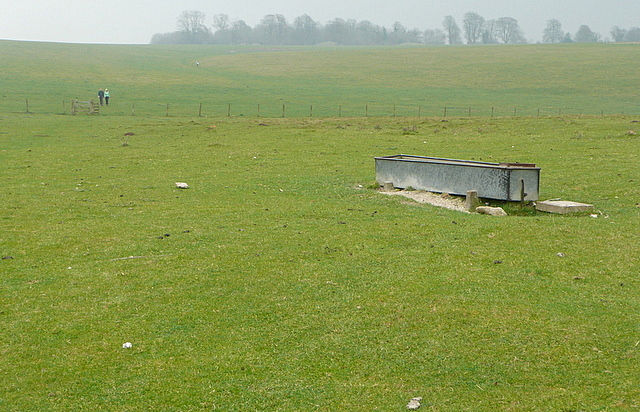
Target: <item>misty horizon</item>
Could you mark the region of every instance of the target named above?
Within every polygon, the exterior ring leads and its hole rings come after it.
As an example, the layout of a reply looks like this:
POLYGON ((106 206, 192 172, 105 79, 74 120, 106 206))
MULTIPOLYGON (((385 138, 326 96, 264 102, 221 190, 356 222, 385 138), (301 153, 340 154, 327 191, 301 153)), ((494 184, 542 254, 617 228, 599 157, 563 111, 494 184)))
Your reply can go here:
POLYGON ((444 18, 451 14, 461 27, 464 13, 475 11, 487 21, 509 16, 517 21, 526 41, 530 43, 540 42, 547 22, 552 19, 559 19, 565 32, 575 34, 581 25, 585 25, 604 39, 611 38, 610 31, 615 26, 626 29, 640 26, 640 2, 635 3, 619 0, 581 0, 568 4, 550 0, 541 0, 533 4, 526 0, 452 0, 444 4, 434 0, 398 0, 392 4, 378 0, 354 0, 348 3, 336 0, 328 0, 322 3, 299 0, 277 0, 267 4, 250 0, 238 0, 232 5, 220 0, 186 0, 180 1, 158 0, 139 0, 134 4, 124 0, 104 0, 100 3, 79 3, 72 0, 33 0, 29 2, 6 0, 0 19, 0 39, 76 43, 148 44, 155 34, 177 31, 177 19, 183 11, 196 10, 206 14, 205 25, 211 29, 214 15, 227 14, 231 22, 241 20, 251 27, 256 27, 265 16, 278 14, 284 16, 290 25, 296 17, 307 15, 322 26, 335 19, 366 21, 388 29, 398 22, 408 30, 416 29, 420 31, 441 29, 444 18))

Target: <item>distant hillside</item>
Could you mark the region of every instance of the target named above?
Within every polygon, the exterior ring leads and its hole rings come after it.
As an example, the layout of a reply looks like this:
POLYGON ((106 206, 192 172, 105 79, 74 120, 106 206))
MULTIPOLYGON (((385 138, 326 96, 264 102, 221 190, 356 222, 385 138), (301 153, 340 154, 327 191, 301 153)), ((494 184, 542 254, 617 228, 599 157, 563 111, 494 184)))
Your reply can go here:
POLYGON ((166 115, 168 105, 173 115, 197 116, 199 109, 207 116, 247 115, 284 116, 292 117, 313 116, 443 115, 446 106, 450 116, 487 115, 588 114, 640 113, 636 84, 640 84, 640 71, 634 69, 631 62, 639 50, 637 44, 502 45, 451 47, 425 46, 363 47, 293 47, 150 45, 93 45, 0 41, 0 82, 3 86, 0 98, 0 113, 25 111, 28 98, 30 111, 44 113, 61 113, 65 110, 63 101, 97 99, 97 89, 110 88, 112 101, 109 114, 129 115, 134 107, 136 115, 166 115))

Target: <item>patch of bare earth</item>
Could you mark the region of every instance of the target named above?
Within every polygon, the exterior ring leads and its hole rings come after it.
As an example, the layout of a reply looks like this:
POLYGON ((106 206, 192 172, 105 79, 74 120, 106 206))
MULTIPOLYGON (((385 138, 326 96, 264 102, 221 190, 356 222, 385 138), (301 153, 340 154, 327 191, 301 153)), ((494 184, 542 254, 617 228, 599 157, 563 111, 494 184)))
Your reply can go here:
POLYGON ((439 207, 443 207, 452 210, 469 213, 465 207, 465 200, 461 198, 452 196, 447 194, 440 194, 418 190, 414 191, 399 190, 395 191, 380 191, 380 193, 388 195, 399 195, 410 199, 418 203, 424 203, 439 207))

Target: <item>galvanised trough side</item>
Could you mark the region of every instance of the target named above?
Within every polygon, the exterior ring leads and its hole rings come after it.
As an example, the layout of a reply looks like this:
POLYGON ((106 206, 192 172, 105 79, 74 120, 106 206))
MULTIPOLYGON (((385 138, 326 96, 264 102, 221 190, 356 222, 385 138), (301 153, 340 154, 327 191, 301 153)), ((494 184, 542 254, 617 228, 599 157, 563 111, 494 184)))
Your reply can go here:
POLYGON ((426 191, 465 196, 469 190, 476 190, 478 197, 492 199, 512 201, 537 201, 539 197, 539 182, 540 168, 533 164, 511 163, 492 163, 400 154, 375 158, 376 168, 376 181, 382 185, 391 181, 394 187, 404 189, 409 187, 426 191))

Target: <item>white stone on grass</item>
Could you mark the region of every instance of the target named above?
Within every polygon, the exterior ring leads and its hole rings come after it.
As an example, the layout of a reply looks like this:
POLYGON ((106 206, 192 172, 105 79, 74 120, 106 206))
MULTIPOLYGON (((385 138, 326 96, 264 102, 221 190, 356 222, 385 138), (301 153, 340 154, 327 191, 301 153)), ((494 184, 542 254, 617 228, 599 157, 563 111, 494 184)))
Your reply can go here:
POLYGON ((485 214, 495 216, 507 216, 507 213, 500 207, 479 206, 474 210, 478 213, 481 214, 485 214))
POLYGON ((415 410, 419 409, 421 405, 422 397, 413 397, 406 406, 408 410, 415 410))

